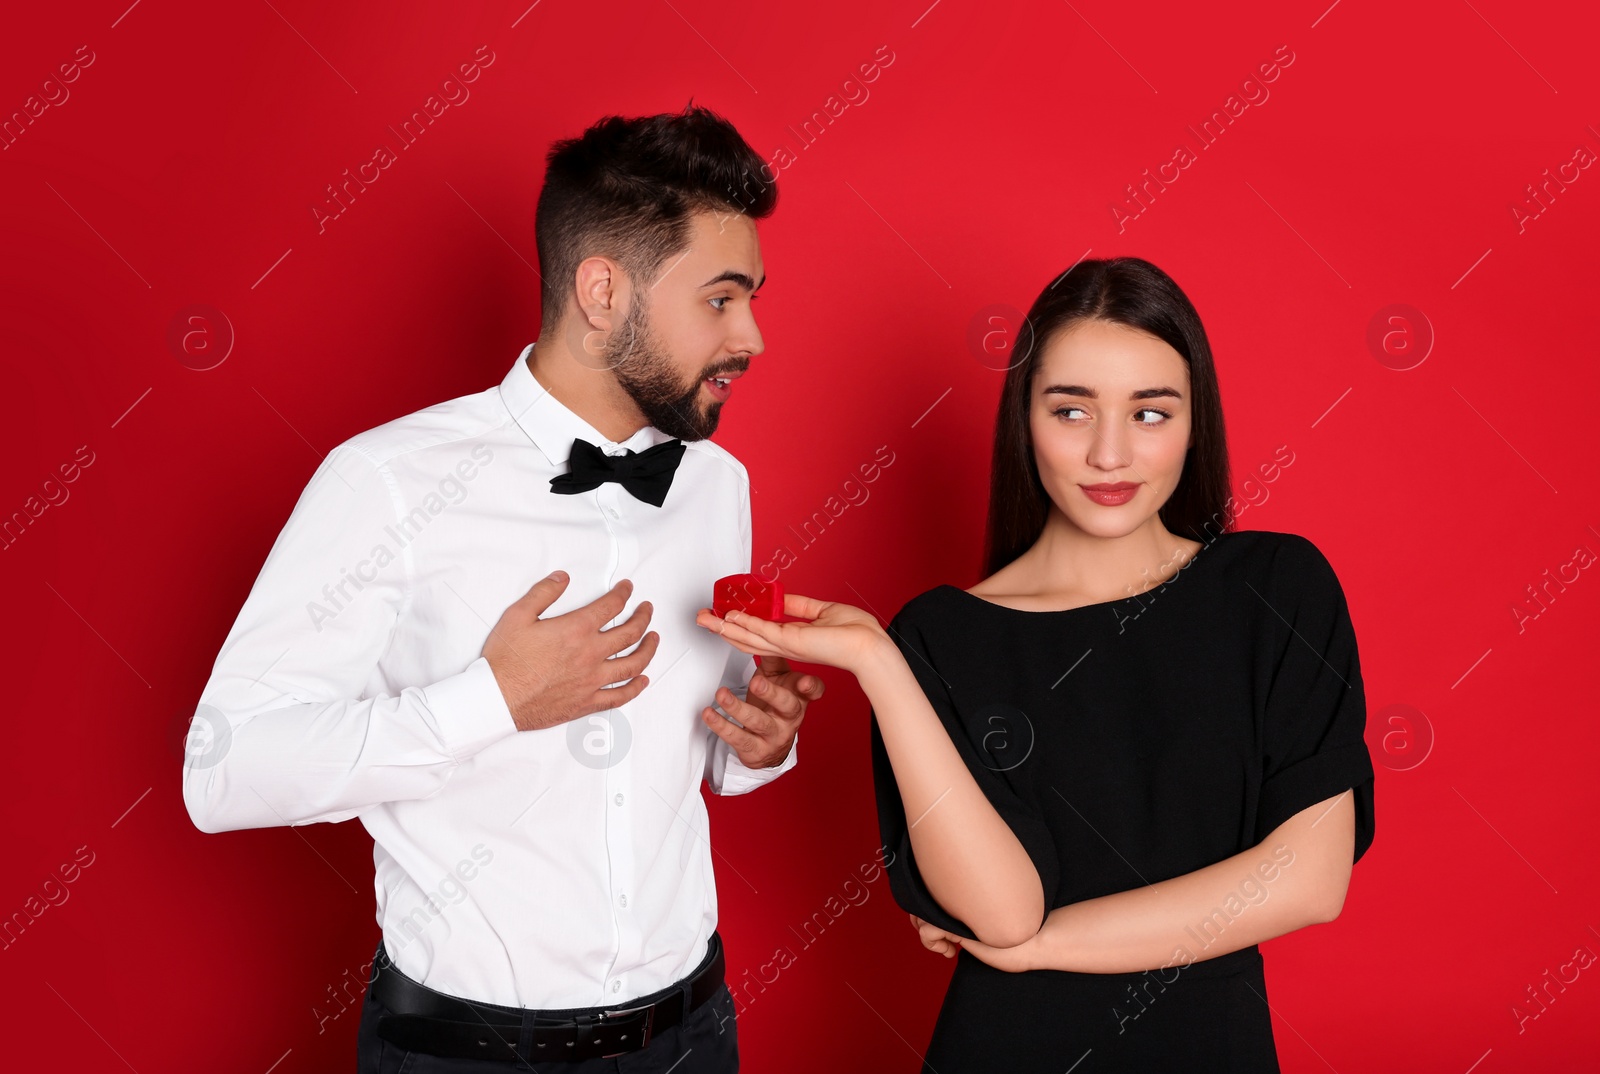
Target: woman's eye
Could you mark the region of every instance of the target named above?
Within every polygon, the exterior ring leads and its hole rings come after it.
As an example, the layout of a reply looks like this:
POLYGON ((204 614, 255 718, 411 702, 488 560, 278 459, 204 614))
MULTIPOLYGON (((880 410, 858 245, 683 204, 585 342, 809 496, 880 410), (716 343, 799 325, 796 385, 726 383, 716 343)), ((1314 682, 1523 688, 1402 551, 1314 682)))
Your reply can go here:
MULTIPOLYGON (((719 296, 708 300, 713 303, 726 302, 730 300, 730 296, 719 296)), ((713 307, 719 311, 724 308, 720 305, 716 305, 713 307)))
MULTIPOLYGON (((1155 420, 1142 420, 1136 423, 1151 426, 1159 425, 1170 418, 1169 414, 1157 408, 1141 408, 1134 413, 1138 415, 1156 415, 1155 420)), ((1065 405, 1053 411, 1055 415, 1065 418, 1072 411, 1083 412, 1084 408, 1073 405, 1065 405)))

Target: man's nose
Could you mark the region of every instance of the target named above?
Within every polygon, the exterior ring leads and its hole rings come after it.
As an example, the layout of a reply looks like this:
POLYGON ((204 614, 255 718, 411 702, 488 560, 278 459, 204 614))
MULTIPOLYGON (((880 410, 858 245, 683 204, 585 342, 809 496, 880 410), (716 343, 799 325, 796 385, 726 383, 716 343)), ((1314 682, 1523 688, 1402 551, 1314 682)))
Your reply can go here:
POLYGON ((743 330, 737 333, 732 341, 735 349, 751 358, 760 355, 765 350, 763 337, 752 316, 749 321, 747 326, 743 326, 743 330))

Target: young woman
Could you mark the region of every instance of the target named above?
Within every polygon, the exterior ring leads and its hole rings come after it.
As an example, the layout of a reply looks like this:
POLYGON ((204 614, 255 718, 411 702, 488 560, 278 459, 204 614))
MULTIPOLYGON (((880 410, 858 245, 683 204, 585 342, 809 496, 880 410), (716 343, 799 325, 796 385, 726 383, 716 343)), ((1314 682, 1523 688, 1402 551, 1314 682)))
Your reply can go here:
POLYGON ((1311 541, 1289 533, 1234 531, 1220 395, 1206 335, 1191 303, 1166 273, 1139 258, 1080 262, 1038 296, 1026 318, 1032 334, 1003 384, 994 448, 984 579, 968 590, 943 584, 907 602, 885 629, 860 608, 787 594, 784 612, 810 622, 773 623, 741 612, 696 619, 745 652, 837 666, 855 674, 872 706, 870 730, 881 836, 891 850, 890 887, 929 949, 958 958, 924 1061, 924 1071, 1278 1070, 1259 942, 1338 917, 1353 866, 1373 840, 1373 768, 1363 740, 1365 702, 1352 623, 1336 573, 1311 541))

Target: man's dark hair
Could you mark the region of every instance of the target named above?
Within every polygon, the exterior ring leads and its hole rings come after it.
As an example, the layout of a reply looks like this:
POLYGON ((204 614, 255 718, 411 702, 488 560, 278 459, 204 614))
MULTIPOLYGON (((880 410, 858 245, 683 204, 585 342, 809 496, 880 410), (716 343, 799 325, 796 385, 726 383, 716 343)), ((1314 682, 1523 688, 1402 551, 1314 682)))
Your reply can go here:
POLYGON ((738 212, 759 220, 773 213, 778 193, 769 168, 726 119, 691 102, 683 112, 632 118, 605 116, 578 137, 554 141, 547 156, 547 171, 537 203, 535 225, 542 286, 542 317, 550 325, 561 316, 577 265, 588 256, 603 255, 617 260, 638 285, 650 285, 668 258, 678 254, 688 246, 691 214, 701 211, 738 212))

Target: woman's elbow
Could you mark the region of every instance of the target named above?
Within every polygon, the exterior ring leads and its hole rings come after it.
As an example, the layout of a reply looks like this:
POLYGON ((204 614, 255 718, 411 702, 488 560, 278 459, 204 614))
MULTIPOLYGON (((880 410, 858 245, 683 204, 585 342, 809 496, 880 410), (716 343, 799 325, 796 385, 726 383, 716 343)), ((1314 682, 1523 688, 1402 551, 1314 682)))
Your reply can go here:
POLYGON ((1008 925, 993 926, 982 929, 974 928, 978 940, 989 947, 1000 949, 1016 947, 1028 942, 1036 936, 1039 930, 1037 926, 1030 927, 1007 924, 1008 925))
POLYGON ((1348 889, 1348 878, 1346 881, 1332 887, 1325 894, 1316 919, 1318 923, 1328 923, 1337 919, 1342 911, 1348 889))
POLYGON ((975 924, 971 926, 980 942, 994 948, 1006 948, 1018 946, 1032 940, 1041 930, 1045 914, 1042 897, 1031 901, 1025 906, 1010 912, 981 915, 981 924, 975 924))

